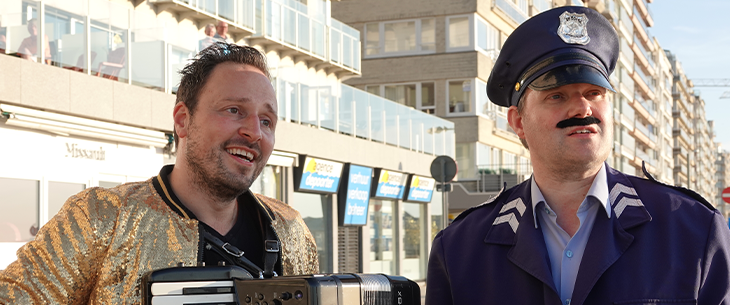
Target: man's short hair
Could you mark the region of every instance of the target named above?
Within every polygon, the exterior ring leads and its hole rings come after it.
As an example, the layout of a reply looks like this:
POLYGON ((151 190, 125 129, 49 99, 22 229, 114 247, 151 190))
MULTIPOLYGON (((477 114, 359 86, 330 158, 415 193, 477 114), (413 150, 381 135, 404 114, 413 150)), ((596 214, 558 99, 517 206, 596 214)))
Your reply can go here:
MULTIPOLYGON (((211 73, 216 66, 222 63, 229 62, 253 66, 262 72, 269 79, 271 79, 268 69, 265 55, 252 47, 233 44, 218 41, 200 52, 195 59, 194 59, 180 71, 181 79, 178 89, 176 99, 176 104, 180 103, 184 103, 188 110, 191 117, 195 112, 201 90, 205 85, 211 73)), ((174 139, 177 147, 179 139, 176 131, 174 131, 174 139)))

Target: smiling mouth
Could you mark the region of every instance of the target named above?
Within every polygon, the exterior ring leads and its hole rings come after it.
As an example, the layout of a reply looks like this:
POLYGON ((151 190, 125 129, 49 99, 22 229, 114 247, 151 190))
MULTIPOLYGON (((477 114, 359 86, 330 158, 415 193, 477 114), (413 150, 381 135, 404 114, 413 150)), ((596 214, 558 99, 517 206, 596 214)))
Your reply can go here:
POLYGON ((225 150, 230 154, 234 156, 245 160, 249 162, 252 162, 254 158, 253 154, 242 149, 231 148, 225 150))
POLYGON ((570 135, 577 134, 590 134, 594 133, 590 130, 586 129, 579 129, 581 130, 577 130, 571 133, 570 135))

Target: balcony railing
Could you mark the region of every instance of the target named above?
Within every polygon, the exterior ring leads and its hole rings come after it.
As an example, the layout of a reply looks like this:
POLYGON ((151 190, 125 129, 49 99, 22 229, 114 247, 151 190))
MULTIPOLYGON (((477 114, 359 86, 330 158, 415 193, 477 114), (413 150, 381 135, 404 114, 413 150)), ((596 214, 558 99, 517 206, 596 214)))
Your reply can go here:
POLYGON ((431 154, 442 154, 451 155, 453 151, 454 127, 452 122, 440 118, 344 84, 314 87, 304 83, 292 83, 279 78, 276 83, 279 117, 283 120, 311 126, 376 142, 384 143, 410 150, 431 154))
POLYGON ((523 11, 516 5, 512 1, 504 0, 494 0, 493 4, 493 8, 496 7, 501 11, 508 17, 512 19, 515 23, 520 24, 527 20, 528 17, 525 11, 523 11))
POLYGON ((211 22, 217 19, 224 20, 229 24, 229 34, 236 35, 242 34, 247 36, 253 33, 255 28, 255 17, 254 0, 149 0, 149 2, 156 5, 163 10, 169 10, 196 20, 206 22, 211 22))
POLYGON ((491 164, 477 165, 476 173, 477 183, 477 191, 482 192, 497 191, 501 189, 506 182, 508 187, 513 186, 527 179, 532 173, 532 168, 530 162, 528 161, 524 163, 513 163, 491 164))
POLYGON ((548 0, 532 0, 532 4, 534 9, 532 13, 532 15, 536 15, 540 12, 546 11, 552 8, 552 1, 548 0))

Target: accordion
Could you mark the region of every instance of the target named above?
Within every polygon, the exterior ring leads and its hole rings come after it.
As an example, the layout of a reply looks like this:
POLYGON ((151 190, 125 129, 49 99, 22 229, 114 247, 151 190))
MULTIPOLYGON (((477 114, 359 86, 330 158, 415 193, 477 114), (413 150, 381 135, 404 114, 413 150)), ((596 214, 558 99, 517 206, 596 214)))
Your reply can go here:
POLYGON ((364 274, 348 273, 274 277, 269 279, 255 279, 244 269, 237 266, 216 266, 212 267, 175 267, 151 271, 144 275, 142 281, 142 289, 143 305, 180 305, 184 304, 233 305, 389 305, 421 305, 420 287, 416 283, 404 277, 379 274, 364 274))

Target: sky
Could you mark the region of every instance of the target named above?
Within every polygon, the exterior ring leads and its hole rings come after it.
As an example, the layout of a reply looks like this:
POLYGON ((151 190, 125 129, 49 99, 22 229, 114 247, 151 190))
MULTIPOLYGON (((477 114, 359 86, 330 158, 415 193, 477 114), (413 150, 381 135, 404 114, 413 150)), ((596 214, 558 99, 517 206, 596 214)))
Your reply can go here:
MULTIPOLYGON (((730 79, 730 15, 730 0, 653 0, 648 6, 653 14, 654 26, 649 28, 649 33, 656 37, 661 47, 675 54, 689 79, 730 79)), ((730 98, 722 99, 718 98, 726 91, 730 91, 730 87, 695 87, 695 91, 700 91, 700 95, 705 102, 706 119, 714 121, 715 137, 714 141, 722 143, 722 149, 730 152, 730 98)))

